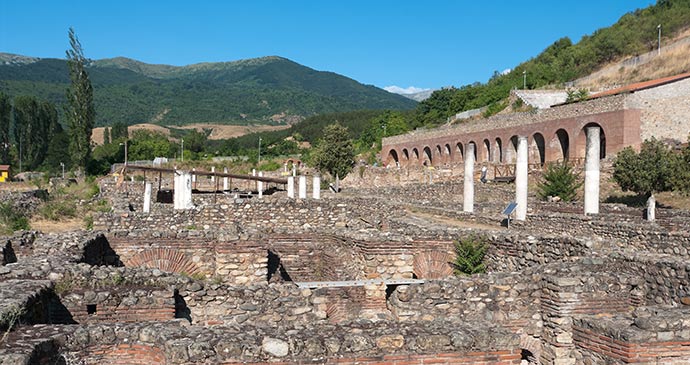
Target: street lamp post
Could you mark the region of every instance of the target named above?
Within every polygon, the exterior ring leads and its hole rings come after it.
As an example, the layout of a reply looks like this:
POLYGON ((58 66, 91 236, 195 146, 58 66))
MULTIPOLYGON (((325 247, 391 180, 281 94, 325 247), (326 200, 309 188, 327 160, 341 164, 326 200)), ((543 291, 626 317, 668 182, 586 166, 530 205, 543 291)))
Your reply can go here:
POLYGON ((126 141, 124 143, 120 143, 120 145, 124 145, 124 150, 125 154, 124 161, 124 165, 127 166, 128 160, 128 140, 124 140, 126 141))
POLYGON ((527 90, 526 89, 526 71, 527 70, 523 71, 523 89, 527 90))
POLYGON ((62 179, 66 178, 65 177, 65 166, 63 162, 60 162, 60 165, 62 169, 62 179))
POLYGON ((184 140, 182 137, 181 142, 181 150, 180 159, 182 163, 184 161, 183 157, 184 147, 184 140))
POLYGON ((260 164, 261 160, 261 141, 262 141, 261 137, 259 137, 258 146, 258 164, 260 164))
POLYGON ((660 23, 657 27, 658 31, 658 55, 660 55, 661 42, 660 37, 661 39, 661 25, 660 23))

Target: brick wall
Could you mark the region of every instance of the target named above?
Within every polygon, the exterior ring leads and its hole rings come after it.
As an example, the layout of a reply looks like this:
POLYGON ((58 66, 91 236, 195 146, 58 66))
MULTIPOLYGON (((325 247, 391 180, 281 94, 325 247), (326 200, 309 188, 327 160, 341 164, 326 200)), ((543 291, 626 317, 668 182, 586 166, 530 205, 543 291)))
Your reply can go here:
MULTIPOLYGON (((123 322, 166 321, 175 318, 175 301, 171 290, 130 287, 129 290, 102 290, 73 291, 62 296, 60 302, 69 313, 73 321, 77 323, 123 322)), ((51 311, 52 323, 65 323, 65 313, 57 308, 51 311)), ((59 304, 54 302, 54 306, 59 304)))
MULTIPOLYGON (((435 364, 447 365, 456 364, 500 365, 519 365, 521 356, 519 350, 513 349, 514 350, 490 351, 479 351, 468 353, 444 353, 417 355, 390 355, 366 357, 354 357, 332 358, 322 359, 319 363, 329 364, 352 365, 412 365, 435 364)), ((244 364, 248 365, 305 364, 314 364, 314 360, 302 360, 300 361, 287 361, 278 363, 274 362, 224 362, 221 364, 230 365, 235 365, 244 364)))
POLYGON ((139 364, 162 365, 167 363, 164 352, 160 349, 147 344, 133 343, 124 343, 126 344, 104 345, 98 345, 89 347, 79 354, 79 360, 92 364, 126 365, 139 364))

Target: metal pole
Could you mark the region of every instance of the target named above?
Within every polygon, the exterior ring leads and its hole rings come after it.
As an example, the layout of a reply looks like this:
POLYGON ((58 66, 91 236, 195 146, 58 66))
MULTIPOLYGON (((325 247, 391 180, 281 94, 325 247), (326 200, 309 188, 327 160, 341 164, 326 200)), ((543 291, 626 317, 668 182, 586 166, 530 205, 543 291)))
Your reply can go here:
POLYGON ((184 161, 183 157, 184 145, 184 140, 182 137, 181 142, 181 152, 180 159, 182 163, 184 161))
POLYGON ((661 41, 660 42, 661 34, 661 24, 660 24, 657 26, 658 30, 658 55, 660 55, 661 41))
POLYGON ((62 179, 66 178, 65 177, 65 166, 63 162, 60 162, 60 165, 62 169, 62 179))
POLYGON ((261 160, 261 137, 259 137, 258 152, 258 164, 260 164, 261 160))
POLYGON ((526 89, 526 71, 523 71, 523 89, 527 90, 526 89))
POLYGON ((127 166, 128 162, 128 140, 125 140, 125 146, 124 144, 125 148, 125 166, 127 166))

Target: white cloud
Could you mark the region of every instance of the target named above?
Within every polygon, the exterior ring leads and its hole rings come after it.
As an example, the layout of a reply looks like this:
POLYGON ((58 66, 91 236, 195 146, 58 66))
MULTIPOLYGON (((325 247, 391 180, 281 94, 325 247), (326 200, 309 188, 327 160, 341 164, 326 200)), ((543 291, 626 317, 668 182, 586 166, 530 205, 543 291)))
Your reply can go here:
POLYGON ((499 74, 504 75, 505 75, 511 72, 512 70, 509 68, 508 68, 504 70, 499 74))
POLYGON ((430 88, 420 88, 412 86, 410 86, 406 88, 402 88, 398 86, 392 85, 393 86, 389 86, 382 88, 385 90, 392 93, 401 94, 412 94, 421 92, 431 90, 430 88))

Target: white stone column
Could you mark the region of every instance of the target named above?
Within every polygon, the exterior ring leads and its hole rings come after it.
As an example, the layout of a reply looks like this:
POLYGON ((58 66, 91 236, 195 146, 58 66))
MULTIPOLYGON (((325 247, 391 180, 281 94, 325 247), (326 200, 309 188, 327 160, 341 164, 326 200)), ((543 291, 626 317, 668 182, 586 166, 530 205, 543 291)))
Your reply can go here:
POLYGON ((306 199, 307 197, 307 188, 306 183, 307 181, 306 176, 302 175, 300 176, 299 177, 299 198, 302 199, 306 199))
POLYGON ((526 219, 527 209, 528 181, 528 142, 527 137, 518 137, 517 153, 515 171, 515 184, 516 188, 515 199, 517 206, 515 210, 515 219, 524 221, 526 219))
MULTIPOLYGON (((228 177, 223 177, 223 190, 225 191, 229 190, 228 177)), ((226 175, 228 172, 228 171, 227 167, 224 167, 223 171, 226 175)))
MULTIPOLYGON (((211 173, 214 173, 215 172, 215 168, 213 165, 211 168, 211 173)), ((215 182, 215 176, 212 175, 211 178, 211 182, 215 182)))
POLYGON ((473 213, 474 199, 474 183, 473 178, 474 162, 474 158, 475 144, 468 144, 465 152, 464 169, 463 211, 466 212, 473 213))
POLYGON ((151 198, 152 189, 152 185, 150 182, 146 182, 145 185, 144 198, 143 207, 143 211, 144 213, 148 213, 150 212, 151 198))
POLYGON ((655 220, 655 212, 656 200, 654 195, 653 194, 648 198, 647 203, 647 220, 651 222, 655 220))
POLYGON ((313 198, 317 200, 320 199, 320 185, 321 183, 320 176, 316 175, 314 175, 313 180, 313 198))
MULTIPOLYGON (((258 181, 258 197, 261 198, 263 197, 263 181, 258 181)), ((261 171, 259 171, 258 174, 259 177, 263 177, 263 172, 261 171)))
POLYGON ((197 177, 195 174, 195 168, 192 168, 192 175, 191 179, 192 183, 196 183, 197 177))
POLYGON ((288 176, 287 181, 287 192, 288 198, 295 198, 295 193, 294 184, 295 186, 294 176, 288 176))
POLYGON ((181 171, 176 171, 174 179, 174 209, 189 209, 193 208, 192 195, 192 176, 189 172, 181 171))
POLYGON ((296 168, 297 170, 296 164, 293 164, 292 169, 292 176, 296 176, 296 168))
POLYGON ((586 145, 585 168, 584 205, 584 214, 599 214, 599 202, 600 158, 600 127, 588 127, 586 131, 586 145))

